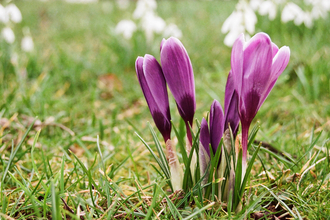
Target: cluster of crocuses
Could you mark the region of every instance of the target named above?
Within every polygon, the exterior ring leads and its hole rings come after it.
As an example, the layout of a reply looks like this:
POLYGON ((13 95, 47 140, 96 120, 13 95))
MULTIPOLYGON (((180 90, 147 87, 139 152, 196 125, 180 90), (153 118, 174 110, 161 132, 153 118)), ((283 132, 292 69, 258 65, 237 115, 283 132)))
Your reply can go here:
MULTIPOLYGON (((247 42, 245 42, 243 33, 234 43, 231 56, 231 69, 229 73, 225 91, 224 113, 220 104, 216 99, 212 104, 209 115, 209 123, 203 118, 201 123, 199 138, 200 142, 198 152, 193 152, 190 169, 193 175, 196 168, 198 154, 201 176, 206 173, 212 155, 220 155, 217 176, 220 178, 224 176, 224 171, 227 164, 224 150, 230 151, 231 147, 238 147, 242 152, 242 176, 244 176, 247 165, 248 132, 252 121, 274 85, 279 76, 284 70, 289 62, 290 54, 289 48, 285 46, 279 49, 266 33, 258 33, 247 42), (241 142, 236 146, 232 146, 231 137, 236 138, 239 126, 241 122, 241 142), (219 149, 222 153, 216 154, 219 149)), ((189 154, 192 148, 192 127, 196 106, 193 70, 189 56, 183 45, 178 39, 172 37, 161 42, 160 51, 161 66, 153 56, 148 54, 143 57, 138 57, 136 61, 136 70, 140 84, 156 126, 161 133, 165 142, 168 162, 170 169, 172 186, 174 190, 182 189, 183 179, 183 170, 179 162, 174 145, 171 139, 171 120, 168 97, 167 84, 174 97, 179 112, 186 125, 187 139, 186 150, 189 154)), ((225 190, 219 188, 219 194, 225 190)), ((207 181, 206 177, 203 182, 207 181)))

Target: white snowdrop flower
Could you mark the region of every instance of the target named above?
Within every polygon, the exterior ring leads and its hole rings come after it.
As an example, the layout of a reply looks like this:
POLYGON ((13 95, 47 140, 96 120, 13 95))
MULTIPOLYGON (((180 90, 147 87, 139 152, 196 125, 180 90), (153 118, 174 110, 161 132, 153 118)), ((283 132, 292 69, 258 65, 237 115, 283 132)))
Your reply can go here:
POLYGON ((276 7, 277 7, 275 3, 271 1, 267 0, 268 1, 264 1, 260 4, 258 12, 260 13, 258 14, 265 16, 263 15, 268 15, 268 16, 270 20, 274 20, 276 16, 276 7))
POLYGON ((255 11, 257 11, 259 7, 263 2, 263 0, 250 0, 250 7, 255 11))
POLYGON ((121 20, 117 25, 115 29, 115 33, 118 34, 122 34, 125 39, 130 39, 137 28, 135 23, 131 20, 121 20))
POLYGON ((165 29, 166 25, 165 21, 161 18, 157 16, 152 12, 148 12, 142 17, 141 22, 142 29, 145 31, 146 38, 148 42, 153 40, 153 33, 160 33, 165 29))
POLYGON ((253 34, 255 31, 255 26, 257 22, 257 18, 253 10, 249 7, 245 7, 243 12, 244 16, 245 27, 248 32, 248 33, 253 34))
POLYGON ((31 36, 27 36, 23 37, 23 38, 21 42, 21 46, 22 50, 26 52, 30 52, 33 51, 34 47, 34 45, 33 40, 31 36))
POLYGON ((316 6, 314 6, 311 11, 311 15, 313 19, 317 19, 321 17, 324 18, 327 16, 327 11, 323 10, 323 9, 316 6))
POLYGON ((330 9, 330 1, 328 0, 320 0, 320 4, 324 9, 329 11, 330 9))
POLYGON ((0 22, 4 23, 5 25, 9 20, 5 7, 3 7, 0 3, 0 22))
POLYGON ((226 37, 225 36, 224 43, 228 46, 232 46, 237 37, 242 33, 248 34, 246 33, 253 34, 255 31, 255 25, 257 22, 257 18, 254 12, 250 6, 246 1, 240 1, 236 6, 236 10, 226 19, 221 29, 222 33, 226 33, 229 32, 226 37))
POLYGON ((284 4, 289 0, 271 0, 277 5, 279 5, 284 4))
POLYGON ((99 0, 67 0, 65 1, 69 3, 80 4, 85 4, 97 2, 99 0))
MULTIPOLYGON (((245 30, 243 26, 241 25, 239 26, 234 30, 229 32, 226 36, 224 40, 224 44, 228 46, 232 46, 237 38, 242 32, 243 34, 245 30)), ((247 36, 248 36, 248 34, 244 35, 247 36)))
POLYGON ((282 22, 287 23, 285 22, 291 21, 293 20, 296 25, 299 25, 303 23, 305 19, 305 14, 303 10, 297 5, 291 2, 289 2, 284 8, 282 12, 281 18, 282 22))
POLYGON ((15 37, 14 33, 11 28, 7 27, 5 27, 4 29, 3 27, 2 34, 2 35, 6 42, 11 44, 15 41, 15 37))
POLYGON ((221 29, 222 33, 226 33, 230 31, 231 30, 233 26, 241 24, 240 23, 240 19, 241 21, 242 14, 241 12, 233 11, 230 15, 225 21, 223 24, 221 29))
POLYGON ((230 46, 232 46, 234 42, 240 34, 245 32, 245 29, 243 25, 242 24, 243 17, 243 13, 239 11, 234 11, 225 21, 223 24, 222 29, 221 28, 222 33, 226 33, 228 32, 224 40, 225 45, 230 46))
POLYGON ((146 29, 150 28, 152 30, 157 33, 161 33, 164 29, 166 26, 166 24, 164 20, 160 17, 156 15, 152 12, 147 12, 143 18, 142 17, 142 22, 143 22, 142 26, 146 29))
POLYGON ((157 8, 157 4, 155 0, 138 0, 136 9, 135 10, 133 13, 133 18, 137 19, 142 18, 143 15, 144 17, 144 14, 150 11, 152 11, 156 9, 157 8))
POLYGON ((313 19, 317 19, 321 17, 324 19, 326 18, 328 13, 330 10, 330 1, 328 0, 316 0, 311 2, 313 5, 312 12, 311 10, 311 15, 313 19))
POLYGON ((313 18, 311 14, 306 12, 304 14, 304 23, 306 27, 311 28, 313 25, 313 18))
POLYGON ((181 38, 182 36, 182 32, 174 23, 170 23, 170 24, 166 26, 164 31, 163 34, 165 38, 172 36, 177 38, 181 38))
POLYGON ((8 5, 7 5, 5 9, 6 9, 7 14, 10 20, 11 20, 15 23, 18 23, 22 21, 22 15, 20 11, 15 4, 10 4, 8 5))
POLYGON ((120 9, 124 10, 128 8, 130 3, 130 0, 116 0, 117 4, 120 9))

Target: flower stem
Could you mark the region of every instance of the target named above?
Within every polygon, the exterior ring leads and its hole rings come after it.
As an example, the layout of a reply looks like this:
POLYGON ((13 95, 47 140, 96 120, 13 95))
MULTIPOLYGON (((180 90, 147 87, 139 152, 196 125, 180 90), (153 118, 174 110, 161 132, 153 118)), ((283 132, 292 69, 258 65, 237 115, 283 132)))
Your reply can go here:
POLYGON ((245 173, 247 166, 247 155, 248 139, 249 125, 242 123, 242 180, 244 179, 245 173))
MULTIPOLYGON (((189 142, 191 148, 192 146, 192 136, 190 126, 192 129, 192 122, 189 127, 189 122, 186 122, 185 124, 186 126, 187 138, 189 142)), ((190 153, 190 148, 189 151, 190 153)))

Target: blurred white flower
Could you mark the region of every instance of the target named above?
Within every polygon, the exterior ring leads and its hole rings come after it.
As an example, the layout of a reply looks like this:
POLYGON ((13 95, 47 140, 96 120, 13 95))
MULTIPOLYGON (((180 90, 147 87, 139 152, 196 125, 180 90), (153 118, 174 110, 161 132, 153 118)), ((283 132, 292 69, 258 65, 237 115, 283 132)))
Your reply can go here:
POLYGON ((66 2, 71 3, 85 4, 97 2, 99 0, 66 0, 66 2))
POLYGON ((137 28, 135 23, 131 20, 121 20, 117 25, 115 29, 115 33, 118 34, 122 34, 125 39, 130 39, 137 28))
POLYGON ((224 22, 221 31, 227 34, 223 42, 228 46, 232 46, 235 40, 241 33, 250 34, 254 34, 255 28, 257 21, 256 12, 263 16, 268 16, 269 20, 274 20, 276 17, 278 9, 283 9, 281 13, 281 21, 285 23, 289 21, 293 21, 295 25, 299 25, 303 24, 310 29, 313 25, 313 21, 319 18, 325 19, 327 17, 330 10, 330 0, 295 0, 302 8, 296 4, 289 0, 239 0, 234 11, 231 14, 224 22))
POLYGON ((34 47, 34 45, 33 40, 31 36, 27 36, 23 37, 23 38, 21 42, 21 46, 22 50, 26 52, 30 52, 33 51, 34 47))
POLYGON ((7 43, 11 44, 15 41, 15 37, 14 33, 11 28, 7 27, 6 27, 2 29, 2 33, 1 33, 3 37, 7 43))
POLYGON ((259 12, 259 14, 263 16, 268 15, 268 16, 270 20, 274 20, 276 16, 277 10, 277 6, 273 1, 267 0, 268 1, 264 1, 260 4, 258 12, 259 12))
POLYGON ((258 11, 259 7, 262 3, 264 0, 250 0, 250 6, 254 11, 258 11))
POLYGON ((3 7, 0 3, 0 20, 1 22, 6 24, 8 22, 8 18, 7 13, 5 7, 3 7))
MULTIPOLYGON (((138 28, 144 32, 146 38, 147 44, 151 44, 154 38, 154 34, 161 34, 166 37, 169 36, 174 36, 180 38, 182 34, 181 30, 174 24, 166 25, 166 22, 162 18, 157 15, 156 11, 157 5, 156 0, 137 0, 136 8, 133 13, 133 17, 136 21, 137 25, 132 21, 128 20, 124 20, 118 23, 114 31, 118 34, 122 34, 126 36, 125 38, 130 39, 135 30, 138 28), (125 29, 125 34, 124 32, 125 29)), ((120 1, 122 0, 117 0, 120 1)))
POLYGON ((164 32, 163 31, 163 36, 167 38, 168 37, 172 36, 177 38, 181 38, 182 36, 182 32, 174 23, 170 23, 170 24, 166 26, 164 32))
POLYGON ((223 24, 222 29, 221 28, 222 33, 228 33, 225 38, 224 43, 228 46, 232 46, 237 37, 242 33, 245 33, 246 35, 255 33, 255 25, 257 22, 257 18, 253 10, 248 3, 244 0, 241 1, 239 1, 234 12, 227 18, 223 24))
POLYGON ((287 23, 285 22, 292 21, 293 21, 295 25, 300 25, 303 23, 304 23, 306 27, 312 27, 313 22, 311 14, 307 12, 305 12, 297 5, 291 2, 289 2, 284 8, 282 12, 281 18, 282 22, 287 23))
POLYGON ((130 0, 116 0, 118 7, 123 10, 127 9, 129 6, 130 0))
POLYGON ((147 41, 149 42, 153 40, 153 34, 156 33, 160 33, 165 29, 166 25, 165 21, 161 18, 156 15, 151 11, 147 11, 141 19, 141 26, 145 33, 147 41))
POLYGON ((18 23, 22 21, 22 15, 20 11, 15 4, 11 4, 7 5, 5 9, 6 9, 7 16, 8 16, 10 20, 11 20, 15 23, 18 23))
POLYGON ((133 18, 137 19, 141 18, 148 12, 153 11, 157 8, 157 4, 155 0, 138 0, 137 2, 137 6, 134 12, 133 13, 133 18))
POLYGON ((291 21, 296 19, 297 16, 297 23, 302 23, 303 19, 303 13, 304 13, 302 9, 297 5, 291 2, 289 2, 284 8, 282 12, 281 17, 282 22, 287 23, 285 22, 291 21))
POLYGON ((328 0, 312 0, 314 1, 309 0, 308 2, 313 5, 313 7, 311 11, 311 15, 313 19, 317 19, 321 17, 324 19, 327 17, 327 14, 330 10, 330 1, 328 0))

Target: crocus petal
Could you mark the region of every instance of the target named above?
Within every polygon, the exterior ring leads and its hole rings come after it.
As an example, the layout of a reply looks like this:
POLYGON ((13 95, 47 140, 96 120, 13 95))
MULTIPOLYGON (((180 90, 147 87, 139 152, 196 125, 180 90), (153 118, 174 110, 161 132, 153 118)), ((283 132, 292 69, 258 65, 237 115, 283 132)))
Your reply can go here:
MULTIPOLYGON (((149 79, 149 84, 146 79, 146 75, 149 77, 152 73, 147 73, 145 76, 144 69, 148 71, 153 71, 148 67, 156 64, 151 64, 151 58, 145 65, 144 58, 138 57, 136 61, 136 71, 140 85, 150 110, 151 114, 156 125, 158 129, 162 134, 165 141, 166 141, 170 138, 171 126, 170 120, 169 109, 164 108, 169 105, 163 103, 168 103, 168 99, 162 100, 163 104, 159 105, 159 98, 154 98, 159 94, 157 93, 153 94, 148 85, 152 83, 151 79, 149 79)), ((159 68, 156 68, 153 70, 154 74, 162 74, 159 72, 159 68)), ((160 85, 165 85, 165 81, 164 83, 157 83, 160 85)), ((157 79, 161 79, 161 77, 154 77, 157 79)), ((159 89, 162 90, 162 88, 159 89)))
POLYGON ((160 52, 162 50, 163 44, 167 41, 163 38, 160 45, 160 52))
POLYGON ((231 57, 231 67, 233 74, 234 78, 234 82, 235 88, 240 95, 241 92, 242 83, 243 77, 243 59, 244 61, 243 53, 244 43, 245 43, 243 34, 241 34, 237 39, 234 44, 232 48, 231 57))
POLYGON ((214 155, 215 154, 219 145, 221 139, 223 135, 224 123, 224 117, 222 108, 220 104, 217 100, 214 100, 211 106, 210 113, 210 140, 213 151, 214 155))
POLYGON ((209 148, 210 142, 210 134, 207 121, 203 118, 201 123, 200 132, 200 141, 202 145, 202 146, 209 157, 210 157, 210 146, 209 148))
POLYGON ((192 124, 196 106, 195 95, 195 86, 194 82, 193 71, 190 59, 186 50, 182 44, 178 39, 172 37, 162 43, 161 50, 161 61, 162 67, 166 81, 174 97, 178 107, 179 113, 186 123, 188 122, 192 124))
POLYGON ((238 128, 240 119, 239 120, 238 105, 238 96, 237 92, 234 88, 234 80, 232 72, 230 70, 227 80, 225 92, 225 99, 224 103, 225 107, 225 116, 224 131, 226 131, 227 130, 229 125, 230 125, 232 131, 235 139, 237 132, 238 128))
MULTIPOLYGON (((205 150, 204 146, 200 146, 202 145, 200 142, 199 151, 199 157, 200 171, 201 177, 204 176, 204 175, 207 170, 208 165, 210 161, 210 157, 205 150)), ((209 174, 209 170, 208 172, 205 176, 202 182, 202 184, 206 184, 208 179, 209 174)))
POLYGON ((244 89, 243 93, 249 90, 245 89, 252 89, 258 92, 262 91, 262 90, 266 85, 262 84, 269 79, 270 75, 270 68, 272 64, 272 46, 271 41, 268 35, 261 33, 255 35, 246 45, 244 52, 244 59, 243 70, 244 74, 243 79, 244 89))
POLYGON ((272 42, 272 58, 274 58, 277 53, 279 49, 277 45, 272 42))
POLYGON ((267 87, 267 89, 262 96, 261 102, 260 102, 258 107, 259 109, 267 97, 274 86, 278 78, 282 73, 287 66, 290 58, 290 51, 289 47, 285 46, 283 47, 281 47, 281 48, 275 56, 273 60, 273 63, 271 69, 271 78, 267 87))
POLYGON ((165 79, 163 75, 162 70, 159 64, 156 59, 152 56, 148 54, 147 53, 144 57, 143 67, 143 71, 149 88, 151 93, 153 96, 160 110, 164 112, 162 113, 168 117, 166 118, 170 118, 168 95, 165 79))
POLYGON ((255 116, 259 108, 259 104, 261 100, 261 97, 267 86, 270 79, 271 72, 272 58, 272 45, 269 36, 263 33, 259 33, 252 37, 250 41, 245 45, 244 54, 243 74, 243 78, 242 89, 240 97, 240 105, 243 106, 242 110, 241 115, 244 119, 241 118, 242 121, 251 122, 255 116))
POLYGON ((274 80, 274 79, 279 77, 279 75, 283 72, 287 65, 289 61, 290 57, 290 51, 289 47, 285 46, 284 46, 280 48, 280 49, 276 54, 276 56, 274 57, 272 66, 271 71, 272 79, 270 80, 274 80))

